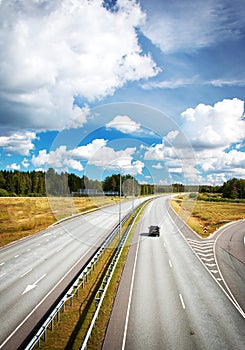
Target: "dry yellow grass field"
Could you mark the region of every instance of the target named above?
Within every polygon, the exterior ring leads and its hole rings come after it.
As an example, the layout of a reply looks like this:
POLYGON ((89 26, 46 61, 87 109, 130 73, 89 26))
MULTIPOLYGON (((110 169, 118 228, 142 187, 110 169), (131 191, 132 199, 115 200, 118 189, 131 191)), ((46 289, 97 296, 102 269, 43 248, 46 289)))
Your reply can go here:
POLYGON ((233 221, 245 218, 245 204, 241 203, 216 202, 202 201, 190 199, 188 196, 180 196, 182 197, 177 197, 170 202, 172 206, 175 210, 191 228, 201 236, 204 237, 208 237, 211 233, 215 232, 218 228, 227 223, 233 221), (205 234, 203 229, 205 224, 207 227, 207 233, 205 234))
POLYGON ((4 198, 0 197, 0 237, 1 239, 0 246, 3 246, 7 244, 38 232, 46 228, 50 225, 63 218, 68 216, 104 205, 116 203, 119 199, 116 197, 104 197, 97 197, 89 198, 85 197, 69 198, 64 198, 20 197, 10 197, 4 198))

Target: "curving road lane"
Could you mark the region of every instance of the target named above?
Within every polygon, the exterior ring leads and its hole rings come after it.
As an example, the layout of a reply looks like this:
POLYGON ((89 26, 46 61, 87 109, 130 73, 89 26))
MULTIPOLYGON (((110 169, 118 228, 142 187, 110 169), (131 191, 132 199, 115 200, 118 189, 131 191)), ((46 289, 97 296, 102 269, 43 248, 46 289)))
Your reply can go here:
MULTIPOLYGON (((133 350, 156 349, 191 350, 197 349, 228 350, 235 349, 239 350, 245 348, 244 332, 245 328, 245 321, 242 315, 230 300, 213 277, 212 273, 192 249, 187 239, 194 241, 198 241, 197 237, 182 224, 169 210, 167 199, 163 197, 151 202, 145 210, 137 227, 120 284, 102 350, 121 349, 133 350), (161 228, 161 237, 151 237, 147 236, 148 228, 151 224, 158 224, 161 228)), ((206 256, 210 254, 210 248, 205 248, 206 256)), ((204 243, 213 244, 212 240, 204 243)))

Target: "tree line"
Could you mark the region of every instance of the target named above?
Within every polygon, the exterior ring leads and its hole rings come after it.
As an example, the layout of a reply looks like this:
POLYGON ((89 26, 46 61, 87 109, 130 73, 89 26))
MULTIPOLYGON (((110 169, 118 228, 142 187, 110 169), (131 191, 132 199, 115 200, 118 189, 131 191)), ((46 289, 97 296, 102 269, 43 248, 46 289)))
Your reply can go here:
MULTIPOLYGON (((0 196, 45 196, 49 195, 58 196, 70 196, 71 194, 78 195, 80 190, 89 189, 93 189, 99 194, 103 192, 109 193, 111 192, 119 194, 120 190, 120 174, 114 174, 105 178, 104 181, 92 180, 84 175, 80 177, 74 174, 70 174, 66 172, 57 173, 52 167, 47 172, 39 171, 24 172, 18 171, 0 170, 0 196)), ((121 175, 121 195, 129 196, 133 193, 136 195, 148 195, 156 193, 160 194, 163 193, 190 192, 209 193, 220 193, 223 198, 236 199, 245 199, 245 180, 233 178, 224 183, 222 186, 198 186, 184 186, 183 184, 175 183, 171 185, 161 185, 139 184, 137 180, 130 175, 121 175)))
MULTIPOLYGON (((54 196, 62 196, 79 195, 79 191, 87 189, 92 189, 99 194, 105 192, 109 194, 113 192, 119 195, 120 189, 120 174, 114 174, 111 176, 106 177, 104 181, 92 180, 84 175, 80 177, 74 174, 70 174, 66 172, 57 173, 52 167, 47 172, 39 171, 23 172, 15 170, 14 171, 0 170, 0 196, 45 196, 49 195, 54 196)), ((134 192, 135 195, 139 195, 143 194, 146 195, 154 193, 154 186, 146 184, 140 185, 137 180, 130 175, 121 175, 121 195, 130 195, 134 192)))

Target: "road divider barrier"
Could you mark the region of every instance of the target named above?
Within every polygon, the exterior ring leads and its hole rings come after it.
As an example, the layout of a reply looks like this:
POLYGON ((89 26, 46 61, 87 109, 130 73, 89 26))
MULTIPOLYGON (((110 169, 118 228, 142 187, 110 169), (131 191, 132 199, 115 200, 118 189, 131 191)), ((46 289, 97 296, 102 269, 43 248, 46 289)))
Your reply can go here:
MULTIPOLYGON (((94 301, 96 306, 96 310, 83 344, 81 345, 80 349, 86 349, 86 345, 92 331, 94 325, 107 288, 117 263, 120 257, 121 252, 125 244, 126 239, 136 217, 135 217, 132 212, 125 216, 117 226, 113 230, 103 243, 98 249, 87 263, 77 278, 72 284, 65 293, 65 295, 54 307, 33 337, 29 340, 25 350, 32 350, 37 344, 40 348, 41 341, 46 341, 47 335, 47 330, 53 330, 55 325, 55 319, 58 323, 60 320, 60 312, 65 312, 65 308, 67 301, 70 301, 70 306, 72 306, 74 296, 78 296, 79 290, 84 288, 85 284, 88 280, 100 258, 116 236, 116 235, 120 233, 121 228, 131 216, 132 218, 128 227, 120 239, 116 252, 101 284, 94 301)), ((142 203, 135 208, 136 210, 142 203)))

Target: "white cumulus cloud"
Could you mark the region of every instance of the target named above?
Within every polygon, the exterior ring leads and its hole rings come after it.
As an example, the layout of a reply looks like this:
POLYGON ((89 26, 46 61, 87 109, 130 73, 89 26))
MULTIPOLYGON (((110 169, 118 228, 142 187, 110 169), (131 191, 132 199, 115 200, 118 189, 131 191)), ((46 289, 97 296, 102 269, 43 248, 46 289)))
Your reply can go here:
POLYGON ((140 123, 138 123, 134 121, 128 116, 125 115, 125 116, 118 115, 112 120, 108 123, 106 125, 107 128, 113 128, 118 130, 122 132, 123 133, 133 133, 139 131, 140 131, 140 123))
POLYGON ((128 81, 134 81, 155 76, 159 70, 156 64, 149 54, 143 54, 138 39, 136 28, 143 24, 145 15, 137 1, 122 0, 118 1, 118 10, 113 12, 106 9, 101 0, 55 0, 51 2, 30 0, 31 1, 3 0, 0 4, 0 78, 1 82, 0 95, 0 113, 5 125, 9 123, 11 127, 59 130, 70 125, 77 128, 77 122, 81 125, 86 122, 86 113, 73 106, 75 97, 92 101, 104 98, 105 96, 113 94, 115 90, 121 87, 128 81))
POLYGON ((26 131, 24 132, 17 132, 13 133, 8 136, 0 136, 0 147, 4 149, 6 153, 7 152, 12 154, 16 154, 28 156, 30 151, 34 149, 34 145, 32 141, 36 139, 36 134, 33 132, 26 131))
POLYGON ((229 147, 234 143, 239 143, 245 138, 245 121, 243 117, 244 109, 244 101, 235 98, 231 100, 228 99, 218 102, 213 106, 200 104, 195 108, 189 108, 181 114, 184 121, 182 128, 183 131, 189 139, 195 150, 199 150, 203 148, 224 148, 229 147))
POLYGON ((20 170, 20 165, 15 164, 17 163, 12 163, 11 165, 7 165, 6 168, 9 170, 20 170))
POLYGON ((56 149, 48 152, 46 149, 40 150, 37 156, 32 156, 31 161, 34 167, 38 168, 42 167, 45 168, 52 167, 58 170, 66 170, 67 168, 80 171, 84 169, 81 161, 85 161, 89 165, 93 165, 107 169, 121 170, 124 173, 128 173, 132 175, 138 174, 142 174, 142 170, 145 164, 139 160, 135 160, 133 156, 136 151, 135 147, 123 149, 117 151, 110 147, 106 147, 106 140, 102 139, 94 139, 91 143, 68 150, 65 145, 60 146, 56 149))

